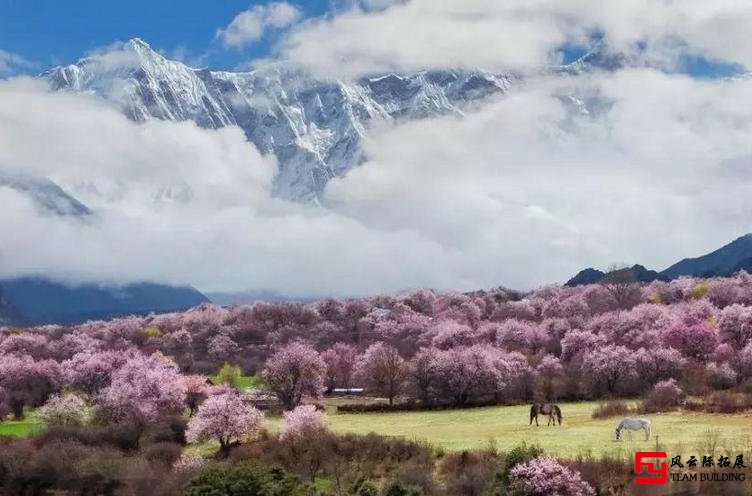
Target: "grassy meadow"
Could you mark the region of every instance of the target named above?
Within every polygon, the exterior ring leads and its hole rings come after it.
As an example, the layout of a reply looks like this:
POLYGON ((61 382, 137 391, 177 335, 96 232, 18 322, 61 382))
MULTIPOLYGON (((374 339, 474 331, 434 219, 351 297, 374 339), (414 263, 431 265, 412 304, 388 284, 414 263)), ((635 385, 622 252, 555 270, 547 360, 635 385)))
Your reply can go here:
MULTIPOLYGON (((436 447, 451 451, 494 446, 501 451, 505 451, 524 442, 541 446, 547 453, 566 458, 574 458, 581 455, 631 457, 635 451, 659 449, 673 455, 725 454, 729 456, 741 453, 752 454, 752 412, 729 415, 688 412, 684 411, 644 415, 652 421, 653 436, 646 442, 641 431, 633 433, 631 441, 626 433, 620 442, 615 440, 614 429, 620 418, 592 419, 592 412, 598 406, 598 402, 584 402, 561 404, 564 417, 562 426, 546 426, 546 417, 539 417, 540 426, 529 425, 529 405, 503 406, 435 411, 385 413, 336 414, 334 405, 338 400, 328 400, 328 425, 334 432, 366 434, 371 432, 426 442, 436 447)), ((31 411, 26 420, 0 422, 0 436, 28 436, 41 427, 31 411)), ((188 451, 208 456, 215 451, 214 443, 201 443, 205 445, 188 447, 188 451)), ((280 417, 268 415, 265 427, 273 432, 279 429, 280 417)))
MULTIPOLYGON (((594 455, 633 456, 634 451, 661 449, 673 454, 696 455, 714 453, 749 453, 752 448, 752 413, 728 415, 687 412, 643 415, 651 420, 654 434, 648 442, 641 431, 633 433, 631 441, 626 433, 620 441, 616 441, 614 430, 620 418, 592 419, 591 414, 599 403, 593 402, 561 404, 564 417, 562 426, 546 426, 547 419, 539 417, 540 426, 529 425, 529 405, 489 407, 455 410, 418 412, 343 414, 328 414, 329 427, 336 432, 367 433, 372 432, 424 441, 447 450, 458 450, 487 447, 491 443, 498 449, 504 451, 523 442, 540 445, 546 452, 565 458, 573 458, 579 455, 594 455)), ((278 428, 279 418, 268 418, 267 424, 271 431, 278 428)))

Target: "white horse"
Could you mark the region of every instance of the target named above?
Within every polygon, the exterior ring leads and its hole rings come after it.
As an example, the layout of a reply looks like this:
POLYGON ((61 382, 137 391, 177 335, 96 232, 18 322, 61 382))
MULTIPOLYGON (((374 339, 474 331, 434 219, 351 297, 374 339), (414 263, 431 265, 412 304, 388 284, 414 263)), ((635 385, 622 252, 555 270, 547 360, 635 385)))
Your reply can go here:
POLYGON ((631 431, 644 430, 647 441, 650 437, 651 431, 651 424, 649 420, 642 418, 624 418, 618 425, 616 428, 616 438, 618 441, 621 437, 621 431, 625 429, 629 430, 630 440, 631 438, 631 431))

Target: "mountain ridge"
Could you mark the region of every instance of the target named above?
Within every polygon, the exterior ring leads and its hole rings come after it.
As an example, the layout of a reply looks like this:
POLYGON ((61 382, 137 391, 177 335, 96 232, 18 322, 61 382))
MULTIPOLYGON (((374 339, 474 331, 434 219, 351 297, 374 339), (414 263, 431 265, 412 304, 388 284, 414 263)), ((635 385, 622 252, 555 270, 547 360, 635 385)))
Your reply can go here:
POLYGON ((124 315, 172 312, 186 310, 211 300, 191 286, 180 287, 149 283, 141 283, 118 286, 112 285, 90 284, 67 285, 39 277, 21 277, 12 279, 0 280, 0 324, 12 325, 75 324, 90 320, 105 319, 124 315))
POLYGON ((73 64, 53 68, 39 75, 55 90, 92 93, 116 105, 127 117, 136 122, 154 119, 194 122, 201 127, 213 129, 231 125, 239 126, 249 140, 264 154, 272 153, 278 158, 279 170, 274 185, 274 195, 293 201, 318 202, 329 179, 341 176, 364 160, 361 144, 367 129, 372 122, 379 120, 417 119, 451 113, 459 114, 471 103, 494 94, 505 93, 517 78, 512 73, 496 74, 481 70, 459 70, 425 71, 404 75, 393 73, 361 78, 355 81, 316 79, 302 69, 283 62, 266 65, 249 72, 212 71, 205 68, 195 69, 177 61, 170 60, 155 51, 143 40, 135 38, 113 51, 81 59, 73 64))
MULTIPOLYGON (((706 277, 729 276, 741 270, 752 271, 752 232, 739 237, 717 249, 706 254, 695 257, 684 258, 660 272, 649 270, 638 264, 631 267, 619 270, 631 270, 635 281, 643 282, 651 282, 655 280, 671 280, 683 276, 706 277)), ((596 283, 602 280, 608 273, 590 267, 582 270, 566 282, 565 286, 575 286, 596 283)))

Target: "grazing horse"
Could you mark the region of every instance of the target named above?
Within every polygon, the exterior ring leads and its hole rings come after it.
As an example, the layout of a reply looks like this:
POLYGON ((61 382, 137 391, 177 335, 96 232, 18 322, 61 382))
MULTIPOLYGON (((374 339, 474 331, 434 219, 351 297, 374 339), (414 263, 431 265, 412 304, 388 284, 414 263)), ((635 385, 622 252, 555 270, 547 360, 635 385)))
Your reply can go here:
POLYGON ((626 417, 618 425, 615 432, 617 441, 621 438, 621 431, 627 428, 631 440, 631 431, 644 430, 646 436, 645 440, 649 440, 651 432, 651 424, 649 420, 642 418, 632 418, 626 417))
POLYGON ((558 424, 561 425, 562 421, 562 415, 561 410, 558 405, 549 403, 536 403, 531 406, 530 413, 530 424, 531 426, 534 419, 537 427, 538 425, 538 414, 548 415, 548 424, 550 427, 552 420, 555 426, 558 419, 558 424))

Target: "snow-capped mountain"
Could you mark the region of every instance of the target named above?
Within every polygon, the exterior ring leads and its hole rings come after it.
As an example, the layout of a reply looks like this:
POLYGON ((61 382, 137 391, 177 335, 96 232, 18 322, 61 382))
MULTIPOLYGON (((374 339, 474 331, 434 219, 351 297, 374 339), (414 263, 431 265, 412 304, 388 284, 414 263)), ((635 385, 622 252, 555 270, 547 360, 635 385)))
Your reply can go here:
POLYGON ((83 216, 91 213, 88 207, 67 193, 54 182, 45 178, 37 178, 21 175, 0 174, 0 187, 5 186, 9 187, 23 194, 27 195, 38 208, 44 212, 64 216, 83 216))
POLYGON ((218 128, 230 125, 238 125, 262 153, 273 153, 278 159, 279 171, 275 181, 275 195, 297 201, 318 201, 329 178, 344 174, 363 160, 361 142, 370 124, 376 120, 417 119, 449 113, 460 113, 471 103, 494 94, 506 92, 517 78, 511 74, 494 74, 483 71, 426 71, 408 75, 390 74, 363 79, 353 82, 314 79, 299 68, 283 63, 271 64, 250 72, 221 72, 191 68, 180 62, 168 60, 138 38, 104 54, 82 59, 72 65, 54 68, 41 76, 49 81, 53 89, 94 93, 116 105, 133 121, 144 121, 153 118, 178 121, 190 120, 205 128, 218 128))

